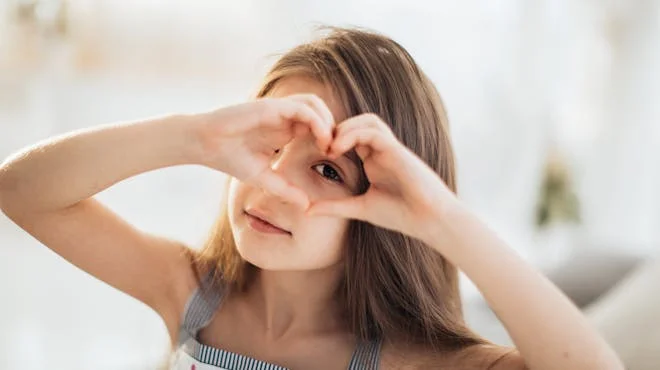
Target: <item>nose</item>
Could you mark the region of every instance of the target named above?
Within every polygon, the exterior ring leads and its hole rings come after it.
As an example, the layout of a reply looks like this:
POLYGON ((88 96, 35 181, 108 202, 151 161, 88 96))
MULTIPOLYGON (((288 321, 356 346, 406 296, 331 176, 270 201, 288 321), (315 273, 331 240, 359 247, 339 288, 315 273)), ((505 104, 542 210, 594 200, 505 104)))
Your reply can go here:
MULTIPOLYGON (((274 154, 270 167, 272 171, 282 177, 290 185, 302 190, 303 181, 300 169, 300 164, 298 164, 299 159, 295 156, 293 152, 282 149, 280 149, 279 152, 274 154)), ((276 197, 282 202, 288 203, 288 200, 276 194, 269 192, 265 189, 260 189, 266 194, 276 197)))
POLYGON ((292 167, 291 166, 292 157, 290 152, 283 149, 277 149, 274 154, 270 164, 271 170, 285 177, 285 179, 288 172, 288 167, 292 167))

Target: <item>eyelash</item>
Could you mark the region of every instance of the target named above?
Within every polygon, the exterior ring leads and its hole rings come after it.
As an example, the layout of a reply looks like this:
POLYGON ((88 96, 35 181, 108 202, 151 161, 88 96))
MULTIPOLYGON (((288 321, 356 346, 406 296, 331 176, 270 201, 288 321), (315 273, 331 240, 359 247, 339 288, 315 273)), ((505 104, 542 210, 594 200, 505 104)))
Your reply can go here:
MULTIPOLYGON (((314 169, 319 166, 326 166, 333 170, 336 176, 336 179, 331 178, 324 176, 323 171, 321 172, 314 170, 322 176, 330 181, 340 184, 344 184, 345 183, 340 171, 332 165, 328 163, 320 163, 311 167, 314 169)), ((274 156, 278 155, 280 151, 280 149, 279 148, 274 150, 274 156)))
POLYGON ((333 170, 337 179, 331 178, 332 177, 327 177, 322 173, 326 171, 321 171, 321 172, 314 170, 318 173, 327 179, 336 183, 343 184, 344 182, 343 178, 341 176, 339 171, 328 163, 322 163, 312 166, 313 170, 314 169, 319 166, 326 166, 333 170))

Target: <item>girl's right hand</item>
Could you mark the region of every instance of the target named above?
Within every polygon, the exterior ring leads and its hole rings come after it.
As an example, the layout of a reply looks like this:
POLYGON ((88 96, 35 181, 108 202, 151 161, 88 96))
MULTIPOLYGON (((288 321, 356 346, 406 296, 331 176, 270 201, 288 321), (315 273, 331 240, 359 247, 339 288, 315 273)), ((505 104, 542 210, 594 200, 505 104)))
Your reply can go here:
POLYGON ((202 150, 202 165, 219 170, 244 182, 252 184, 307 208, 309 201, 305 193, 291 184, 283 177, 271 169, 273 154, 297 136, 305 135, 311 131, 315 137, 318 146, 322 153, 327 153, 331 142, 335 124, 333 115, 321 98, 311 94, 301 94, 278 98, 263 98, 255 101, 227 107, 197 116, 201 121, 200 139, 202 150))

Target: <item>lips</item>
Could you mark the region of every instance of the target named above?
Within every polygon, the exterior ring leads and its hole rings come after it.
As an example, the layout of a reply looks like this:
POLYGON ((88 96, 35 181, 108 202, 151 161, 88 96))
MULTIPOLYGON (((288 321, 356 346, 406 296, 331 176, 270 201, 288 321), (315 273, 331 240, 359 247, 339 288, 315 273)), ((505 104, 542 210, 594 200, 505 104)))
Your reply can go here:
MULTIPOLYGON (((279 231, 290 235, 291 232, 283 228, 273 221, 271 217, 264 212, 254 209, 248 209, 244 211, 248 216, 253 218, 257 220, 252 220, 263 224, 263 225, 266 229, 270 228, 274 229, 271 231, 279 231)), ((259 228, 262 229, 264 228, 259 228)))

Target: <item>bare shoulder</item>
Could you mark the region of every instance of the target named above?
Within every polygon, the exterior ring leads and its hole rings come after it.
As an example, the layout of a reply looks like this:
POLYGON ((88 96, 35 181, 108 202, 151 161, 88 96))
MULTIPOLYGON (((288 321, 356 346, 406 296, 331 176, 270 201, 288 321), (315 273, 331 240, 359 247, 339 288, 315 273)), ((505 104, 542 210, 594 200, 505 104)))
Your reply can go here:
POLYGON ((522 357, 516 348, 487 344, 474 345, 459 350, 449 351, 440 351, 398 343, 386 342, 383 346, 381 354, 380 368, 384 370, 397 369, 442 369, 491 370, 523 370, 527 368, 522 357))
POLYGON ((488 369, 495 370, 503 370, 507 369, 520 370, 527 370, 528 368, 523 357, 516 348, 511 348, 501 347, 505 349, 504 353, 498 353, 495 361, 490 364, 488 369))
POLYGON ((469 356, 463 356, 463 361, 470 364, 470 353, 476 362, 476 366, 482 366, 480 368, 492 370, 523 370, 528 369, 523 358, 515 347, 498 346, 493 344, 487 345, 480 345, 467 352, 469 356))

